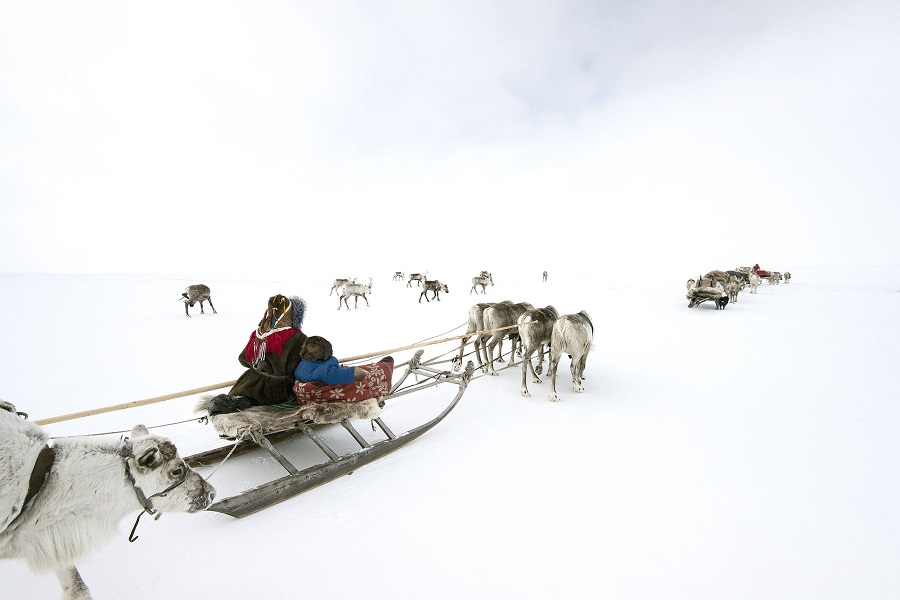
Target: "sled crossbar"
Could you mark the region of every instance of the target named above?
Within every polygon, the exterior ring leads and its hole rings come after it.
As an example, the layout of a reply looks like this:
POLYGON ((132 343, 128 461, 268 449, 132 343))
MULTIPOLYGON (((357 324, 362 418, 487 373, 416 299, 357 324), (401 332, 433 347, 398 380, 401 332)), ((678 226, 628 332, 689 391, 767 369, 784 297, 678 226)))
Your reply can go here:
MULTIPOLYGON (((424 424, 398 435, 394 433, 380 417, 372 421, 380 427, 385 439, 372 443, 367 442, 346 418, 340 423, 361 448, 342 456, 337 453, 316 432, 317 426, 303 421, 295 423, 295 428, 266 434, 254 434, 252 441, 245 440, 237 445, 245 453, 255 444, 268 452, 287 471, 287 475, 214 503, 206 509, 239 518, 249 515, 345 475, 406 445, 434 427, 456 406, 465 391, 474 371, 474 364, 470 361, 463 372, 455 375, 448 372, 422 366, 419 362, 423 351, 419 350, 409 362, 405 373, 384 399, 388 401, 399 396, 443 383, 454 383, 458 389, 450 404, 436 417, 424 424), (290 460, 277 450, 271 440, 280 441, 296 435, 306 435, 328 457, 324 462, 302 470, 293 465, 290 460), (410 374, 429 378, 403 390, 399 388, 410 374)), ((229 450, 222 448, 185 458, 190 465, 210 465, 212 455, 220 456, 229 450)))

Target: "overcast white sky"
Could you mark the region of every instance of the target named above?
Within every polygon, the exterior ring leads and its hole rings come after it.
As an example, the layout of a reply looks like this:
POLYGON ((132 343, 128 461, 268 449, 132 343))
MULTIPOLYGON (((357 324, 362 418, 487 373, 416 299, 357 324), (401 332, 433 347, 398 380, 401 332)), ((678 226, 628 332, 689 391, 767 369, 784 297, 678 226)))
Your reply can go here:
POLYGON ((413 270, 451 260, 475 270, 526 261, 538 268, 574 259, 616 263, 684 265, 684 272, 759 262, 765 266, 900 263, 898 184, 900 154, 900 3, 893 1, 545 1, 169 2, 0 2, 0 271, 104 272, 249 271, 305 261, 334 262, 335 273, 377 261, 386 269, 413 270))

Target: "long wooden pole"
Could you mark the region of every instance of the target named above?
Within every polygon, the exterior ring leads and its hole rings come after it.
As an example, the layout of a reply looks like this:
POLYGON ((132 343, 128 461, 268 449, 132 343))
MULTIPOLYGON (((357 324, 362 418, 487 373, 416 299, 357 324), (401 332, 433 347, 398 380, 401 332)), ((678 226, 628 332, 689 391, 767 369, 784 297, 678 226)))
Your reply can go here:
MULTIPOLYGON (((36 425, 45 425, 65 421, 152 404, 233 386, 237 382, 234 380, 165 395, 67 414, 36 420, 36 425)), ((339 359, 341 363, 390 354, 396 352, 428 346, 494 332, 517 327, 517 324, 493 329, 486 330, 425 342, 339 359)))
POLYGON ((64 421, 131 408, 147 405, 218 389, 229 387, 235 383, 235 381, 225 382, 161 396, 93 409, 37 420, 34 422, 39 425, 44 425, 64 421))

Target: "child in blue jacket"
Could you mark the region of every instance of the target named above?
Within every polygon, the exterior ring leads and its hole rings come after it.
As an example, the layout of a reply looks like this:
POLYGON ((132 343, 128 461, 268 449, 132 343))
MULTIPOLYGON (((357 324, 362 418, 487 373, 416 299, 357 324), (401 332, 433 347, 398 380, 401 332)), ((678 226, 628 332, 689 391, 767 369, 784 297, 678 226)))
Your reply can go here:
POLYGON ((341 367, 334 356, 331 343, 325 338, 318 336, 311 336, 306 339, 300 351, 300 361, 294 372, 294 377, 301 382, 312 382, 322 385, 346 384, 364 379, 367 374, 364 370, 352 367, 341 367))

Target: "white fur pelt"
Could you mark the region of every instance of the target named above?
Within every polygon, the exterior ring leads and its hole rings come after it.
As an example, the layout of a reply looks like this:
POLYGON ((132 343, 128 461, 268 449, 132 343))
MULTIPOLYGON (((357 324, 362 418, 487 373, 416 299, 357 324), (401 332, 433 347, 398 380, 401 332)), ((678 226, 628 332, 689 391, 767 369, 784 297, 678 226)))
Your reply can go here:
POLYGON ((559 362, 563 353, 569 354, 571 362, 570 369, 572 377, 574 391, 581 393, 584 389, 583 382, 587 356, 593 345, 594 328, 591 319, 586 311, 581 311, 576 314, 563 315, 554 323, 551 338, 548 372, 551 380, 551 387, 548 400, 555 402, 560 401, 556 389, 556 377, 559 362))
POLYGON ((517 319, 519 336, 522 347, 523 359, 520 394, 526 397, 530 396, 527 385, 528 372, 530 371, 533 383, 541 383, 541 379, 537 376, 542 372, 542 365, 544 357, 544 345, 550 345, 553 326, 559 315, 557 310, 551 304, 542 309, 533 309, 525 312, 517 319), (532 366, 531 357, 537 350, 539 354, 539 362, 537 367, 532 366))
POLYGON ((47 435, 40 427, 2 407, 11 405, 4 402, 0 409, 0 559, 24 559, 34 571, 54 571, 63 589, 63 598, 67 600, 86 600, 92 598, 74 564, 118 532, 118 522, 127 515, 143 510, 135 489, 127 476, 129 471, 154 511, 196 512, 205 509, 212 501, 215 491, 202 477, 186 465, 168 439, 150 434, 143 425, 136 426, 125 441, 96 438, 71 438, 56 440, 53 445, 55 460, 40 491, 22 507, 37 454, 47 445, 47 435), (154 496, 181 481, 164 496, 154 496))
MULTIPOLYGON (((237 412, 213 415, 208 418, 218 434, 222 437, 230 439, 245 437, 255 438, 259 434, 265 434, 295 427, 298 421, 309 422, 320 425, 338 423, 345 419, 373 420, 380 416, 383 404, 383 398, 371 398, 354 402, 339 402, 305 403, 295 410, 268 406, 253 406, 237 412)), ((197 410, 203 410, 202 400, 197 406, 197 410)))

